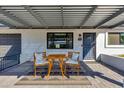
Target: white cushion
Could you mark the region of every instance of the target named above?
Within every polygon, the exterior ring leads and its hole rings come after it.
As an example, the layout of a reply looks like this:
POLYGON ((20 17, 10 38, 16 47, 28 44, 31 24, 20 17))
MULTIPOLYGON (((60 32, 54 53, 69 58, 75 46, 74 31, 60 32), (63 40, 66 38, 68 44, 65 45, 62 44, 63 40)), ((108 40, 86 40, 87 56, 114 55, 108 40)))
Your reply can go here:
POLYGON ((66 63, 73 64, 79 64, 77 63, 79 62, 74 60, 70 59, 66 61, 66 63))
POLYGON ((75 53, 73 53, 72 58, 72 60, 77 61, 79 56, 79 54, 75 53))
POLYGON ((47 61, 43 59, 43 57, 42 53, 37 53, 35 54, 36 58, 36 64, 42 64, 46 62, 47 62, 47 61))
POLYGON ((43 60, 39 61, 36 61, 36 64, 39 64, 37 65, 47 63, 49 61, 43 60))

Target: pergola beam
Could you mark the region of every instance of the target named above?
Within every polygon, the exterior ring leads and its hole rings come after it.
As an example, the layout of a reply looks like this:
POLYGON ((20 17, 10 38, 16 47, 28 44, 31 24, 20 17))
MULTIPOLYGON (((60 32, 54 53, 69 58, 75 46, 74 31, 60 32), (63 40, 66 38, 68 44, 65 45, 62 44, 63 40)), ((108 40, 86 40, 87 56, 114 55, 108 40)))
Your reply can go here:
POLYGON ((48 28, 48 26, 44 19, 42 18, 44 17, 42 17, 37 13, 30 8, 30 7, 25 5, 24 8, 37 20, 41 25, 45 24, 46 28, 48 28))
POLYGON ((96 5, 92 7, 89 12, 85 17, 81 23, 80 24, 80 29, 82 25, 84 25, 93 13, 97 7, 96 5))
POLYGON ((6 26, 10 27, 11 28, 17 27, 5 21, 0 19, 0 23, 5 25, 6 26))
POLYGON ((5 16, 6 16, 11 19, 20 23, 27 27, 31 27, 30 26, 28 23, 21 19, 12 14, 7 11, 3 10, 0 6, 0 13, 4 15, 5 16))
POLYGON ((95 26, 94 28, 98 28, 102 25, 114 18, 118 16, 123 13, 124 13, 124 8, 121 8, 121 9, 113 14, 102 21, 95 26))
POLYGON ((119 26, 123 24, 124 24, 124 21, 121 21, 111 26, 110 27, 110 28, 114 28, 119 26))
MULTIPOLYGON (((61 28, 66 29, 79 29, 79 26, 49 26, 47 29, 63 29, 61 28)), ((82 29, 94 29, 94 27, 92 26, 82 26, 81 30, 82 29)), ((46 29, 43 25, 43 27, 39 26, 41 27, 32 27, 32 29, 46 29)), ((24 27, 18 27, 15 29, 28 29, 30 28, 24 27)), ((98 28, 101 29, 109 29, 109 27, 100 27, 102 28, 98 28)))
POLYGON ((62 26, 64 26, 64 22, 63 11, 63 6, 61 6, 61 16, 62 22, 62 26))

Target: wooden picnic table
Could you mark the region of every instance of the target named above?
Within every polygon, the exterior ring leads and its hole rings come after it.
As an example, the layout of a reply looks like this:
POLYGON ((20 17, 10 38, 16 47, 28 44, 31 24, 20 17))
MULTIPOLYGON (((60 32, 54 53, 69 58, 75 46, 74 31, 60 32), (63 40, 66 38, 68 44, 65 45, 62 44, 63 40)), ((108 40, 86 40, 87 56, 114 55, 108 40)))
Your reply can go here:
POLYGON ((51 70, 53 66, 53 63, 56 61, 53 61, 57 59, 58 61, 56 62, 59 62, 60 69, 62 74, 62 78, 64 78, 65 74, 64 76, 64 71, 63 67, 64 63, 64 59, 67 57, 66 54, 51 54, 47 56, 48 61, 49 65, 48 70, 48 74, 44 77, 47 79, 49 79, 51 70))

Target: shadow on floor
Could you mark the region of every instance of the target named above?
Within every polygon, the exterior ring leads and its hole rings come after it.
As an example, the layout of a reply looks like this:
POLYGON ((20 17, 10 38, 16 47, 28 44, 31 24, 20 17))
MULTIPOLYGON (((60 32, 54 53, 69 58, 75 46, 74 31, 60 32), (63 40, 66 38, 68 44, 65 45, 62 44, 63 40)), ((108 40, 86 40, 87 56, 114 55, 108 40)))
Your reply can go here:
POLYGON ((29 61, 26 62, 21 64, 19 64, 14 66, 6 69, 0 72, 0 76, 4 76, 2 75, 7 76, 18 76, 18 77, 26 75, 30 72, 34 70, 32 69, 33 67, 33 62, 29 61))
MULTIPOLYGON (((0 76, 18 76, 19 79, 20 76, 31 75, 32 75, 33 69, 33 62, 29 61, 26 62, 22 64, 17 65, 13 67, 7 69, 1 72, 0 71, 0 76)), ((103 79, 107 81, 115 84, 122 87, 123 85, 123 83, 118 81, 105 76, 104 75, 104 74, 100 72, 94 71, 84 62, 80 62, 81 66, 81 71, 83 71, 79 74, 82 76, 92 76, 90 77, 95 78, 95 76, 96 76, 103 79)), ((69 78, 71 75, 75 75, 77 73, 67 73, 67 75, 65 75, 69 78)), ((47 73, 43 73, 42 77, 44 77, 45 74, 47 74, 47 73)), ((52 73, 50 74, 54 74, 56 73, 52 73)), ((99 64, 98 62, 97 64, 99 64)), ((57 73, 56 74, 57 76, 57 73)))
MULTIPOLYGON (((105 76, 104 75, 104 74, 100 72, 94 71, 84 62, 81 62, 82 67, 85 68, 85 74, 86 76, 90 76, 94 78, 96 77, 94 76, 96 76, 103 79, 107 81, 115 84, 119 86, 123 87, 123 83, 118 81, 105 76)), ((112 67, 111 68, 113 71, 112 67)), ((104 66, 105 66, 105 65, 104 64, 104 66)), ((107 65, 107 67, 108 67, 108 66, 107 65)), ((114 71, 115 71, 115 70, 114 69, 114 71)), ((117 73, 117 70, 116 71, 117 73)), ((119 72, 119 74, 120 74, 120 73, 119 72)), ((122 73, 121 74, 122 76, 122 73)), ((123 75, 124 75, 124 74, 123 73, 123 75)))
POLYGON ((106 67, 119 74, 123 76, 124 76, 124 72, 116 68, 106 64, 102 62, 100 62, 100 64, 106 67))

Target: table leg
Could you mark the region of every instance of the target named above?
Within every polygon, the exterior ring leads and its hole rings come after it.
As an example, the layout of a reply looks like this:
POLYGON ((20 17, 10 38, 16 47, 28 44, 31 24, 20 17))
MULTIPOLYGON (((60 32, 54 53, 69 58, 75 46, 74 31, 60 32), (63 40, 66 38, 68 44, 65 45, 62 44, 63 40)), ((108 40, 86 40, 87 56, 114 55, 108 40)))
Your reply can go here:
POLYGON ((63 60, 64 59, 60 60, 60 65, 59 65, 61 70, 62 76, 63 80, 64 78, 65 74, 64 76, 63 64, 63 60))
POLYGON ((47 79, 49 79, 51 70, 53 66, 53 64, 50 60, 49 62, 48 73, 45 77, 47 79))

